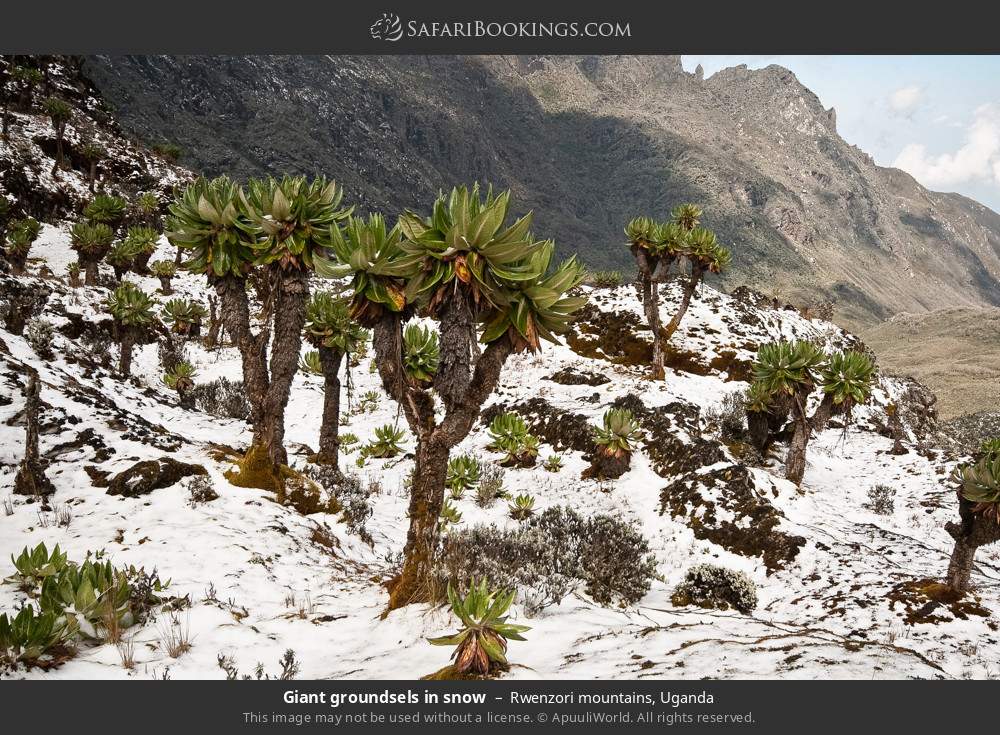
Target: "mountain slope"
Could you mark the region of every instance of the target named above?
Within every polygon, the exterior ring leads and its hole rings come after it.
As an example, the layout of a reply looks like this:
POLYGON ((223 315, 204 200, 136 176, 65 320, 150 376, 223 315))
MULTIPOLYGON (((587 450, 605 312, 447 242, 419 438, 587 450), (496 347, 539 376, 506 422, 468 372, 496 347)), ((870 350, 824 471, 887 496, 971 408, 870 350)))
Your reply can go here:
MULTIPOLYGON (((993 633, 1000 610, 998 555, 984 548, 976 559, 977 596, 956 606, 940 605, 912 593, 915 582, 943 575, 952 543, 942 524, 955 516, 954 492, 945 480, 957 459, 907 418, 906 454, 895 455, 885 429, 887 404, 904 405, 912 385, 884 376, 849 428, 834 425, 815 436, 801 490, 782 478, 781 443, 764 460, 744 461, 721 434, 719 410, 727 396, 745 391, 746 363, 760 342, 800 336, 836 350, 855 341, 843 330, 743 292, 728 295, 702 288, 674 339, 676 363, 665 381, 654 382, 605 341, 610 338, 648 345, 648 333, 635 326, 642 309, 630 285, 611 290, 585 289, 593 305, 570 338, 537 354, 512 357, 486 410, 519 412, 541 439, 541 457, 559 453, 562 469, 509 468, 503 478, 507 491, 534 495, 536 512, 567 505, 584 516, 607 515, 626 521, 648 540, 658 578, 634 606, 600 605, 574 579, 559 599, 548 598, 547 578, 519 588, 513 619, 531 626, 526 643, 511 643, 512 678, 978 678, 992 676, 1000 648, 993 633), (612 482, 582 478, 592 426, 610 405, 634 406, 646 432, 625 475, 612 482), (753 614, 672 604, 670 595, 689 567, 703 562, 741 570, 755 582, 759 603, 753 614), (877 514, 867 504, 873 484, 892 486, 896 505, 877 514)), ((45 225, 24 283, 51 291, 35 317, 51 322, 55 335, 45 343, 0 327, 0 496, 10 507, 0 521, 0 560, 42 541, 80 559, 97 548, 113 563, 156 568, 183 609, 128 629, 136 664, 127 669, 113 643, 84 641, 73 658, 52 671, 7 669, 0 676, 22 678, 223 678, 220 656, 248 674, 260 660, 270 673, 286 649, 295 650, 303 678, 418 678, 446 664, 450 651, 426 643, 455 624, 446 608, 414 605, 381 617, 388 596, 380 583, 396 573, 395 559, 405 540, 410 456, 360 459, 359 443, 344 444, 342 467, 358 477, 353 496, 337 485, 326 489, 367 509, 358 529, 333 512, 304 515, 269 492, 233 486, 226 478, 234 448, 245 447, 251 436, 246 421, 182 406, 163 382, 156 341, 136 345, 132 378, 116 376, 102 306, 106 288, 71 288, 60 279, 38 275, 61 270, 67 254, 65 227, 45 225), (24 385, 30 367, 41 379, 40 450, 55 490, 49 511, 31 497, 9 494, 24 442, 24 385), (194 478, 124 494, 111 492, 118 472, 166 456, 203 467, 215 497, 196 498, 194 478), (193 645, 187 653, 169 654, 163 636, 172 629, 185 630, 193 645)), ((287 444, 293 466, 306 471, 321 419, 323 379, 303 372, 296 375, 287 412, 287 444)), ((384 396, 369 353, 354 370, 354 404, 343 413, 343 431, 367 442, 377 426, 395 422, 398 408, 384 396), (364 406, 356 398, 370 390, 380 399, 364 406)), ((241 375, 239 352, 232 344, 209 350, 193 338, 182 346, 201 384, 241 375)), ((458 532, 480 524, 516 528, 503 499, 482 507, 471 490, 452 501, 462 514, 458 532)), ((480 421, 456 450, 493 467, 503 453, 489 449, 488 423, 480 421)), ((173 279, 176 293, 203 302, 209 292, 204 277, 183 273, 173 279)), ((0 583, 0 612, 10 612, 29 602, 14 583, 0 583)), ((669 287, 664 295, 665 314, 675 307, 681 291, 669 287)), ((157 279, 131 274, 136 284, 153 293, 157 279)), ((155 257, 169 257, 174 250, 162 239, 155 257)))
POLYGON ((457 181, 481 179, 512 187, 523 207, 535 209, 538 232, 554 236, 564 252, 578 251, 589 264, 630 269, 629 253, 621 246, 623 223, 636 214, 663 215, 671 205, 690 199, 705 204, 707 224, 735 247, 735 263, 726 285, 780 286, 784 297, 799 300, 836 299, 839 319, 848 323, 872 323, 901 311, 919 312, 949 306, 1000 306, 1000 215, 961 196, 929 192, 902 171, 882 168, 836 133, 836 117, 785 68, 727 69, 707 79, 683 71, 678 57, 316 57, 93 57, 84 67, 126 126, 148 141, 169 140, 185 148, 184 162, 205 173, 324 172, 339 179, 363 208, 426 207, 434 192, 457 181))

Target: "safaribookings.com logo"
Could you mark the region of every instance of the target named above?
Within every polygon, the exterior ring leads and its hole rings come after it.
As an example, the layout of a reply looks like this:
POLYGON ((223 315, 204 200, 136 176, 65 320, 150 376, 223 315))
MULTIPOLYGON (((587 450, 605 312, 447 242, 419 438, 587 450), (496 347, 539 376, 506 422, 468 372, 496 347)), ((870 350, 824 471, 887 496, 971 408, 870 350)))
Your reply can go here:
POLYGON ((627 38, 631 36, 630 23, 620 21, 550 21, 504 22, 470 21, 424 22, 411 19, 405 23, 395 13, 383 13, 381 17, 369 27, 372 39, 394 42, 404 37, 411 38, 575 38, 579 37, 598 38, 627 38))

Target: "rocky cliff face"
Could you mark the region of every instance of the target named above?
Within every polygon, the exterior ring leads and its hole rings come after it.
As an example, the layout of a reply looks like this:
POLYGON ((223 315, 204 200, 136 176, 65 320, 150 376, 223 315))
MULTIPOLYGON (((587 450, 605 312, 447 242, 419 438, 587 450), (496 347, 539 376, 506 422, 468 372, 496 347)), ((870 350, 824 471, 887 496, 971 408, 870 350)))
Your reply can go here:
POLYGON ((706 206, 706 222, 734 247, 735 263, 725 285, 744 283, 781 292, 789 300, 836 298, 839 318, 850 323, 874 322, 901 311, 917 312, 957 305, 975 307, 1000 304, 1000 215, 961 196, 929 192, 902 171, 877 167, 866 153, 846 143, 836 131, 836 115, 783 67, 727 69, 707 79, 683 71, 678 57, 93 57, 84 67, 126 127, 148 141, 169 140, 183 146, 185 163, 206 173, 325 172, 343 183, 363 209, 423 208, 439 188, 475 178, 514 188, 519 204, 535 210, 537 232, 554 236, 565 254, 575 250, 593 267, 630 267, 630 257, 621 243, 623 223, 636 214, 662 215, 674 204, 692 199, 706 206))

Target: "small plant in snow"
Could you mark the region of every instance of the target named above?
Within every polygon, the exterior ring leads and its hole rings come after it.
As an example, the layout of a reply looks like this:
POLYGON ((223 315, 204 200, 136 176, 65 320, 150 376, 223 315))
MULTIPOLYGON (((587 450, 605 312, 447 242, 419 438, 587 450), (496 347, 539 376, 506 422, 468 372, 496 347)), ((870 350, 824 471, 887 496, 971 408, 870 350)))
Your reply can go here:
POLYGON ((300 359, 299 366, 299 370, 310 375, 322 376, 324 374, 319 351, 313 350, 305 353, 300 359))
POLYGON ((55 355, 52 348, 55 335, 55 330, 53 324, 49 321, 40 317, 31 319, 28 323, 26 328, 25 335, 26 340, 38 356, 44 360, 53 360, 55 355))
POLYGON ((496 500, 505 494, 504 487, 504 482, 505 470, 501 467, 492 464, 486 466, 481 472, 476 494, 476 502, 480 507, 487 508, 491 506, 496 500))
POLYGON ((731 607, 745 614, 751 614, 758 603, 756 585, 747 575, 741 572, 710 564, 700 564, 688 570, 683 581, 676 588, 671 598, 672 603, 677 606, 695 605, 701 607, 726 610, 731 607))
POLYGON ((896 493, 895 488, 882 484, 876 484, 868 489, 868 502, 864 504, 865 508, 878 515, 891 515, 894 511, 894 500, 896 493))
POLYGON ((595 449, 589 474, 599 479, 615 479, 628 471, 632 454, 642 435, 638 424, 632 412, 627 409, 611 408, 604 415, 602 425, 594 428, 594 437, 595 449))
POLYGON ((563 466, 563 460, 561 456, 557 454, 552 454, 543 461, 543 466, 546 471, 553 473, 559 472, 563 466))
POLYGON ((183 361, 177 363, 169 370, 164 374, 163 379, 164 384, 177 393, 183 406, 191 404, 191 392, 194 387, 194 378, 198 372, 189 362, 183 361))
POLYGON ((480 481, 481 469, 480 463, 475 457, 466 454, 455 457, 449 460, 446 478, 446 485, 452 493, 460 498, 466 489, 471 489, 480 481))
POLYGON ((455 505, 446 499, 442 506, 440 517, 440 525, 443 528, 449 525, 456 525, 461 523, 462 515, 455 505))
POLYGON ((378 392, 371 390, 373 391, 367 391, 360 396, 358 406, 356 410, 357 413, 371 413, 378 409, 380 401, 380 396, 378 392))
POLYGON ((535 498, 529 494, 518 494, 510 503, 508 507, 510 517, 516 520, 522 521, 528 519, 534 512, 535 498))
POLYGON ((400 443, 405 436, 405 431, 392 425, 387 424, 375 429, 375 439, 368 444, 365 448, 365 452, 367 456, 379 458, 391 458, 396 456, 401 450, 400 443))
POLYGON ((489 589, 484 578, 477 585, 474 581, 464 599, 449 584, 447 594, 452 611, 459 619, 464 627, 454 635, 428 639, 432 645, 452 645, 457 646, 452 656, 454 672, 461 675, 470 672, 485 676, 498 670, 506 670, 509 666, 506 656, 508 640, 525 641, 521 634, 531 629, 527 626, 508 623, 507 612, 513 602, 517 591, 500 592, 489 589))

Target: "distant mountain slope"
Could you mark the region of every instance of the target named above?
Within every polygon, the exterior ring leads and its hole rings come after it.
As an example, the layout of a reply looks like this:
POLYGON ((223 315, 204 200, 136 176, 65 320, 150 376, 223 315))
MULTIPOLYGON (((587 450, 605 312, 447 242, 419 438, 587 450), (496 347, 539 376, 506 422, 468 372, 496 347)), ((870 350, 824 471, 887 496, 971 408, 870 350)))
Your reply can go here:
POLYGON ((883 367, 895 372, 913 376, 930 387, 938 397, 942 418, 947 419, 966 413, 986 410, 1000 413, 1000 308, 980 309, 952 308, 921 314, 900 314, 873 328, 861 331, 865 342, 875 350, 883 367))
POLYGON ((84 66, 124 125, 148 141, 169 140, 184 147, 184 163, 208 173, 324 172, 339 179, 364 208, 424 207, 438 188, 476 178, 514 188, 519 205, 536 210, 537 229, 595 266, 631 267, 621 236, 622 225, 635 214, 663 215, 672 204, 693 199, 707 207, 706 223, 735 247, 735 263, 725 285, 748 283, 791 299, 836 298, 839 319, 853 324, 876 322, 898 312, 1000 305, 1000 215, 961 196, 929 192, 903 172, 876 166, 868 155, 847 143, 836 133, 836 117, 785 68, 727 69, 707 79, 683 71, 678 57, 93 57, 84 66))

